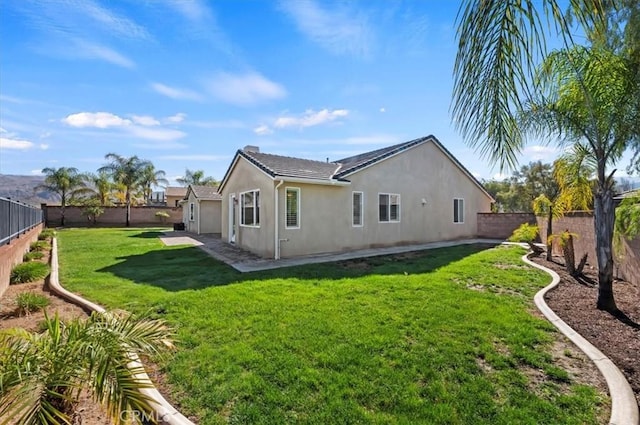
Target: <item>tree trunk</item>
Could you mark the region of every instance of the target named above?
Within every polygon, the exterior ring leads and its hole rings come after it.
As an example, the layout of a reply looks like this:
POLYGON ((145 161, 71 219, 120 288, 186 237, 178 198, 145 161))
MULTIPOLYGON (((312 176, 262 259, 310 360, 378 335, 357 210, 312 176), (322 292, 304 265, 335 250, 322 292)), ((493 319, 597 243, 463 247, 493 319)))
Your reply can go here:
POLYGON ((61 226, 64 227, 65 225, 65 211, 66 201, 64 193, 61 200, 61 206, 60 210, 61 218, 61 226))
POLYGON ((130 202, 131 204, 130 198, 130 194, 129 190, 127 190, 126 195, 126 227, 130 227, 130 202))
POLYGON ((553 210, 551 206, 549 206, 549 212, 547 224, 547 231, 546 235, 547 239, 546 243, 547 249, 546 258, 547 262, 552 260, 552 249, 553 247, 551 235, 552 235, 552 224, 553 210))
POLYGON ((562 236, 562 246, 563 254, 565 261, 565 266, 568 273, 573 276, 575 275, 575 253, 573 241, 573 237, 567 229, 562 236))
POLYGON ((599 283, 598 290, 597 308, 603 310, 614 313, 618 311, 615 301, 613 291, 613 265, 612 242, 613 235, 615 214, 614 209, 613 195, 610 187, 602 187, 604 183, 599 183, 594 199, 594 217, 596 241, 596 251, 598 267, 598 279, 599 283))

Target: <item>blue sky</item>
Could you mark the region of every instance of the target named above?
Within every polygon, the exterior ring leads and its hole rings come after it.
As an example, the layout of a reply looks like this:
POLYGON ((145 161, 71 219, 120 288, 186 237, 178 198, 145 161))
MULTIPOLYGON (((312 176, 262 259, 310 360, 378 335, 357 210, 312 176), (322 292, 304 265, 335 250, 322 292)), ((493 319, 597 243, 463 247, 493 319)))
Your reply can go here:
MULTIPOLYGON (((73 166, 82 171, 94 171, 105 163, 104 155, 111 152, 150 160, 172 180, 184 174, 185 168, 205 170, 206 174, 221 179, 237 149, 249 144, 259 146, 263 152, 321 160, 334 160, 433 133, 477 178, 493 178, 499 171, 464 144, 450 121, 452 70, 456 52, 455 20, 459 2, 443 0, 415 1, 224 0, 212 2, 201 0, 19 0, 0 0, 0 174, 37 174, 44 167, 73 166)), ((525 149, 521 163, 535 160, 552 161, 558 153, 555 147, 532 143, 525 149)))

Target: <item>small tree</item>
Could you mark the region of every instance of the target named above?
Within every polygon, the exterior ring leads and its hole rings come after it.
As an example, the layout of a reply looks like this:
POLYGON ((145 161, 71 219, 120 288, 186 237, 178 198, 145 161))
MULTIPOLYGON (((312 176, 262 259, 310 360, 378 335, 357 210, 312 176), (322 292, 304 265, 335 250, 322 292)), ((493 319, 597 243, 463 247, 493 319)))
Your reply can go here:
POLYGON ((82 215, 86 216, 89 221, 93 224, 97 224, 98 217, 104 213, 104 210, 100 204, 100 201, 96 199, 90 199, 86 201, 84 209, 81 212, 82 215))
POLYGON ((165 224, 167 219, 171 216, 170 215, 168 212, 164 211, 159 211, 155 213, 155 216, 159 218, 161 222, 161 223, 165 224))

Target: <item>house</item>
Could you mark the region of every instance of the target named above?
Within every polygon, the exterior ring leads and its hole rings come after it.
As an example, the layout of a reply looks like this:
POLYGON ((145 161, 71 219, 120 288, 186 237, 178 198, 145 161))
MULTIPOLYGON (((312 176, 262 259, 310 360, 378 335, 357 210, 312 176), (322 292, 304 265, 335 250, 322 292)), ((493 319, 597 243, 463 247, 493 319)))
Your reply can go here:
POLYGON ((187 187, 174 187, 168 186, 165 191, 165 198, 166 206, 171 207, 178 207, 181 201, 185 199, 187 192, 187 187))
POLYGON ((287 257, 407 244, 422 243, 472 237, 477 233, 476 212, 491 212, 492 198, 481 185, 444 147, 433 135, 336 161, 326 162, 261 153, 257 147, 248 146, 236 153, 219 187, 222 198, 222 239, 264 257, 277 259, 287 257))
POLYGON ((181 202, 183 210, 183 222, 187 231, 199 234, 208 233, 221 233, 221 197, 217 191, 217 187, 207 186, 189 185, 186 189, 185 199, 181 202))

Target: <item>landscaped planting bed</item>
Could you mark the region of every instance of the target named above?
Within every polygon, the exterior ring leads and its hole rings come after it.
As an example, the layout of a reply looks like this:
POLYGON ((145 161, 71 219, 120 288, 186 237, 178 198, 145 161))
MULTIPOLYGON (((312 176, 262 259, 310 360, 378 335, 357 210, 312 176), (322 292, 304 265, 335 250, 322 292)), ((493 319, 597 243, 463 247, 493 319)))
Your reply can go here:
POLYGON ((524 250, 514 247, 464 246, 391 256, 241 274, 192 247, 164 247, 158 239, 158 231, 146 229, 85 229, 61 231, 59 237, 62 285, 108 307, 146 313, 165 318, 176 329, 179 351, 164 368, 172 396, 184 413, 195 416, 200 423, 363 423, 488 424, 537 423, 572 424, 605 423, 608 418, 608 400, 594 366, 556 333, 551 325, 536 314, 532 299, 535 292, 549 282, 549 276, 520 262, 524 250))

